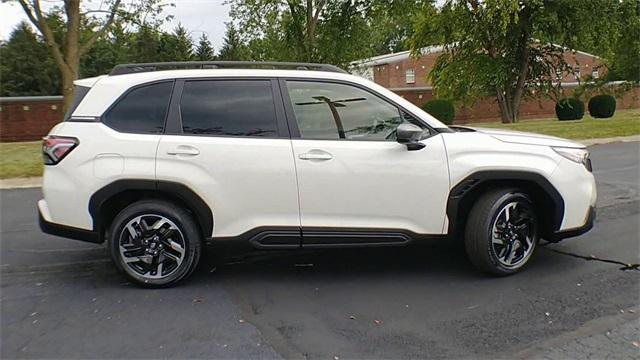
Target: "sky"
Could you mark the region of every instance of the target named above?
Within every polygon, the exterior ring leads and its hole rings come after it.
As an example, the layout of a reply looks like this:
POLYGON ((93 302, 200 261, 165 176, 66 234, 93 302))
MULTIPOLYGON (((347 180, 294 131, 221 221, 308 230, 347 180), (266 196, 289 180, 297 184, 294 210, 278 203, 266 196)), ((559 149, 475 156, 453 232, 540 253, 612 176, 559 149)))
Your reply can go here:
MULTIPOLYGON (((164 23, 163 29, 170 31, 180 23, 189 29, 195 42, 200 37, 202 33, 206 33, 213 45, 216 52, 222 46, 225 29, 225 22, 229 21, 229 5, 224 4, 225 0, 173 0, 169 2, 175 3, 175 7, 169 7, 168 12, 174 15, 174 19, 170 22, 164 23)), ((27 19, 20 5, 16 1, 7 3, 5 2, 0 3, 0 38, 7 40, 13 28, 20 22, 27 19)), ((46 9, 48 4, 54 3, 61 4, 62 1, 41 0, 44 9, 46 9)), ((90 6, 101 1, 93 0, 95 1, 84 1, 90 6)))

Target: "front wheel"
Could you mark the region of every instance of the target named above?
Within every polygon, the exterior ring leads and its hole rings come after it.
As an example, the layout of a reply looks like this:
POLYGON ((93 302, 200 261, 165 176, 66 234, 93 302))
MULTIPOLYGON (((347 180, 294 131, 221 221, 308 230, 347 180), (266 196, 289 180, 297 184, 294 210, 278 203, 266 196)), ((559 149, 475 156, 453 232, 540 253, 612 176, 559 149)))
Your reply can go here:
POLYGON ((199 232, 196 224, 188 212, 171 203, 159 200, 142 200, 127 207, 116 216, 110 228, 108 235, 109 246, 112 259, 118 268, 137 284, 149 287, 160 287, 171 286, 190 275, 197 265, 201 250, 201 241, 199 232))
POLYGON ((517 272, 523 268, 531 258, 539 238, 539 225, 534 206, 528 195, 515 189, 496 189, 485 194, 479 198, 472 208, 465 229, 465 247, 470 260, 477 268, 495 275, 507 275, 517 272))

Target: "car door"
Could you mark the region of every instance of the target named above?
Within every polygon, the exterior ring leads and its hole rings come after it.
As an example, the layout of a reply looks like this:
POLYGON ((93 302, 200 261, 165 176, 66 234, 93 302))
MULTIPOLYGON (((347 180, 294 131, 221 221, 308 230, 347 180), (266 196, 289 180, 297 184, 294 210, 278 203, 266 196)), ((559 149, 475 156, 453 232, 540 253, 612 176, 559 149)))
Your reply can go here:
POLYGON ((301 223, 304 245, 317 245, 404 242, 416 234, 442 234, 449 186, 449 179, 444 144, 441 136, 434 132, 430 134, 427 125, 381 96, 358 85, 324 80, 302 80, 290 79, 281 81, 292 135, 292 143, 298 178, 301 223), (395 128, 406 120, 424 128, 426 138, 421 141, 426 145, 422 150, 412 151, 395 141, 395 128))
POLYGON ((176 182, 186 185, 204 199, 213 212, 213 234, 204 234, 215 239, 229 237, 245 237, 268 245, 299 246, 300 234, 296 176, 289 135, 277 81, 266 78, 251 78, 178 80, 172 98, 166 134, 162 136, 158 147, 156 168, 158 180, 176 182))

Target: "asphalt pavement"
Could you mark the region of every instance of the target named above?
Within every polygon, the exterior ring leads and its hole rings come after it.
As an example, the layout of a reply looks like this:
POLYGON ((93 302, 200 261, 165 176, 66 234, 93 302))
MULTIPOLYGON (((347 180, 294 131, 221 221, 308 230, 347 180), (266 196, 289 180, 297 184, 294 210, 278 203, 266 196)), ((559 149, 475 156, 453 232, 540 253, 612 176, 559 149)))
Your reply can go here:
POLYGON ((175 288, 156 290, 139 289, 114 270, 103 247, 46 235, 39 232, 34 203, 41 197, 40 189, 0 190, 0 358, 223 358, 227 359, 304 358, 319 359, 385 358, 639 358, 640 271, 633 269, 640 261, 640 142, 590 146, 599 193, 598 216, 594 230, 582 236, 539 248, 527 270, 511 277, 495 278, 476 272, 465 257, 462 245, 454 242, 429 242, 402 248, 348 249, 308 251, 257 251, 230 245, 208 248, 204 261, 191 279, 175 288))

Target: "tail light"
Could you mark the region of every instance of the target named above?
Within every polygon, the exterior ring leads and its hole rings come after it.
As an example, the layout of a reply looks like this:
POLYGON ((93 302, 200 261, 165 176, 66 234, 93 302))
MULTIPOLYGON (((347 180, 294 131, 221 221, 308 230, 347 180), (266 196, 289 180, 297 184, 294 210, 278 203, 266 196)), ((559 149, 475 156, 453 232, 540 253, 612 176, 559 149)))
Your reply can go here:
POLYGON ((43 146, 42 148, 44 164, 47 165, 54 165, 58 163, 72 151, 79 143, 78 139, 72 137, 52 136, 47 136, 43 138, 43 146))

